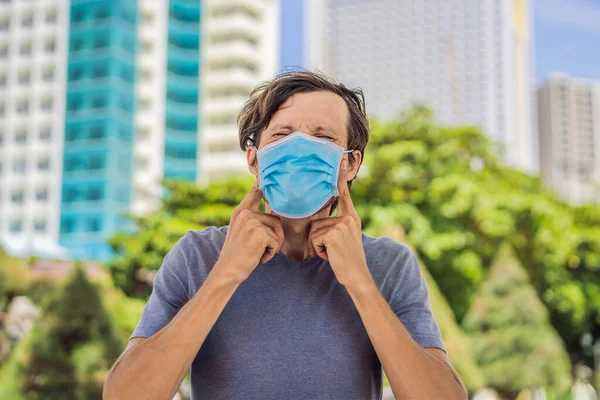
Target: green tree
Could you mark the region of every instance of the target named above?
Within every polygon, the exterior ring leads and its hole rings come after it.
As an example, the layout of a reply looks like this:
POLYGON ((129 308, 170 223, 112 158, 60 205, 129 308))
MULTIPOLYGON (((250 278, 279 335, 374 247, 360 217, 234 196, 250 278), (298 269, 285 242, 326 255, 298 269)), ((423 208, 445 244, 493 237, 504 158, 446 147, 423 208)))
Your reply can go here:
POLYGON ((528 275, 521 266, 509 245, 505 244, 500 249, 490 270, 488 279, 481 289, 477 298, 473 303, 463 322, 464 330, 470 334, 475 356, 484 373, 488 386, 513 397, 523 389, 543 387, 549 387, 562 393, 570 384, 570 362, 562 341, 549 322, 547 311, 530 282, 528 275))
POLYGON ((201 187, 192 182, 182 181, 164 181, 166 195, 159 210, 146 216, 134 218, 136 228, 134 234, 120 233, 114 236, 110 241, 111 246, 117 255, 110 264, 110 269, 115 285, 129 296, 143 298, 147 298, 152 290, 149 283, 143 279, 143 273, 158 270, 164 257, 178 239, 188 231, 202 229, 207 226, 222 226, 228 224, 231 212, 239 204, 253 184, 253 179, 237 179, 201 187))
POLYGON ((420 256, 428 267, 459 321, 463 319, 487 274, 487 270, 501 242, 508 240, 523 262, 534 287, 550 311, 552 322, 566 342, 574 360, 582 357, 578 339, 588 330, 599 336, 600 278, 597 272, 600 267, 600 206, 591 204, 579 209, 565 203, 554 193, 544 187, 539 179, 503 165, 500 158, 502 149, 473 127, 446 127, 435 123, 432 113, 426 108, 417 106, 398 120, 387 123, 372 122, 370 143, 365 155, 363 170, 353 188, 353 197, 365 226, 391 224, 401 225, 420 256))
POLYGON ((82 268, 78 266, 70 277, 57 289, 48 303, 43 315, 26 341, 25 350, 17 354, 15 374, 20 392, 28 399, 77 399, 100 398, 104 380, 109 369, 120 353, 124 345, 123 341, 119 339, 102 305, 97 287, 88 280, 82 268))

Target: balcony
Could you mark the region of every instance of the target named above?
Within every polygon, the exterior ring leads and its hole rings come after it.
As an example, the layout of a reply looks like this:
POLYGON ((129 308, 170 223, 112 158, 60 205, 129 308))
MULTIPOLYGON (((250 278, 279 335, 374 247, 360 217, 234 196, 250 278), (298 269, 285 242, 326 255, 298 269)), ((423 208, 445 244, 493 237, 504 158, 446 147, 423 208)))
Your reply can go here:
POLYGON ((238 7, 243 7, 258 15, 262 15, 264 11, 265 7, 263 3, 264 0, 205 0, 203 3, 204 7, 210 12, 216 9, 220 9, 238 7))
POLYGON ((235 125, 226 126, 220 127, 205 127, 203 136, 202 134, 203 146, 207 152, 212 152, 225 146, 234 149, 239 147, 239 140, 237 128, 235 125))
POLYGON ((209 180, 222 179, 232 175, 239 176, 245 173, 248 173, 248 166, 243 152, 239 151, 234 152, 209 153, 203 157, 202 168, 203 173, 209 180))
POLYGON ((216 63, 233 60, 241 60, 258 65, 261 63, 260 53, 259 49, 246 42, 237 40, 231 40, 233 41, 209 45, 206 51, 206 61, 209 63, 216 63))
POLYGON ((249 92, 259 83, 259 80, 254 72, 241 67, 232 67, 234 68, 212 70, 206 73, 204 79, 207 89, 215 88, 230 87, 234 86, 237 87, 247 88, 249 92))
POLYGON ((203 108, 206 116, 226 114, 237 113, 239 112, 243 105, 248 99, 247 97, 237 96, 223 96, 225 97, 211 98, 206 98, 203 108))
POLYGON ((206 27, 206 32, 209 37, 224 36, 234 33, 242 33, 246 35, 250 38, 256 40, 261 37, 261 25, 259 21, 246 14, 237 13, 230 15, 216 16, 207 18, 206 27))

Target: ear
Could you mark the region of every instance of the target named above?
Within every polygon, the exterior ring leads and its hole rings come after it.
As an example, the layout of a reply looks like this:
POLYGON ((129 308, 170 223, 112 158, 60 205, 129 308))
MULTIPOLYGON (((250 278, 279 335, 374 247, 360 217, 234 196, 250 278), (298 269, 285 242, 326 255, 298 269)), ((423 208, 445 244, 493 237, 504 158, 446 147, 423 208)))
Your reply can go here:
POLYGON ((355 178, 358 172, 359 167, 361 163, 362 157, 361 152, 357 150, 352 152, 354 162, 352 163, 349 162, 349 157, 350 153, 345 153, 342 160, 342 167, 340 171, 341 178, 345 181, 349 181, 355 178), (343 160, 346 160, 345 167, 344 166, 343 160))
POLYGON ((258 161, 256 151, 256 147, 252 146, 246 149, 246 156, 248 165, 248 169, 250 173, 256 177, 258 176, 258 161))

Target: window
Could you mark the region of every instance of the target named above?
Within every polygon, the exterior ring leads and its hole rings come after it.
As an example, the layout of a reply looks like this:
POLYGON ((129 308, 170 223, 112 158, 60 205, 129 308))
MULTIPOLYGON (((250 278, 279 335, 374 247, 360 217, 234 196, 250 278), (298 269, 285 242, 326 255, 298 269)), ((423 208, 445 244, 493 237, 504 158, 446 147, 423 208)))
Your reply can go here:
POLYGON ((43 98, 41 102, 41 109, 45 111, 49 111, 52 110, 53 106, 53 101, 52 97, 48 96, 47 96, 43 98))
POLYGON ((101 222, 100 218, 95 217, 97 218, 91 218, 87 221, 87 225, 88 231, 93 232, 99 232, 101 229, 101 222))
POLYGON ((72 188, 67 190, 66 191, 63 197, 63 198, 65 202, 72 202, 76 200, 78 196, 78 193, 76 189, 72 188))
POLYGON ((26 169, 26 165, 25 160, 14 160, 13 163, 12 167, 13 171, 16 175, 22 175, 24 174, 26 169))
POLYGON ((51 9, 47 9, 45 15, 45 19, 46 23, 51 24, 55 23, 57 19, 57 10, 54 8, 49 8, 51 9))
POLYGON ((79 131, 77 128, 71 127, 73 128, 69 128, 66 133, 66 139, 67 141, 71 141, 78 140, 79 136, 79 131))
POLYGON ((24 70, 26 71, 20 71, 18 77, 18 83, 21 85, 26 85, 30 83, 30 80, 31 74, 29 70, 24 70))
POLYGON ((47 53, 54 53, 56 45, 56 42, 54 38, 50 39, 47 39, 44 43, 44 51, 47 53))
POLYGON ((4 17, 4 18, 0 20, 0 31, 5 31, 9 30, 10 26, 10 21, 8 17, 4 17))
POLYGON ((21 232, 22 228, 22 221, 20 220, 12 220, 9 227, 10 232, 15 233, 21 232))
POLYGON ((82 78, 82 76, 83 72, 81 68, 73 68, 69 73, 69 78, 68 76, 69 81, 76 81, 82 78))
POLYGON ((36 200, 39 201, 47 201, 48 197, 48 189, 46 188, 38 188, 36 191, 36 200))
POLYGON ((153 48, 153 44, 152 42, 147 40, 143 40, 142 43, 142 51, 146 53, 147 53, 151 52, 153 48))
POLYGON ((5 107, 4 103, 0 103, 0 116, 4 116, 5 114, 5 107))
POLYGON ((48 82, 53 81, 54 77, 54 67, 52 66, 48 66, 44 68, 42 72, 42 77, 43 81, 48 82))
POLYGON ((71 18, 72 22, 81 22, 84 18, 85 14, 84 14, 83 10, 76 10, 71 14, 71 18))
POLYGON ((28 28, 32 27, 33 23, 33 16, 31 12, 28 13, 23 15, 21 19, 21 25, 24 27, 28 28))
POLYGON ((95 13, 95 18, 99 20, 105 19, 108 18, 109 14, 109 12, 108 8, 104 7, 97 9, 95 13))
POLYGON ((22 99, 17 102, 16 110, 18 114, 24 114, 28 113, 29 109, 29 104, 28 100, 24 99, 22 99))
POLYGON ((146 24, 152 23, 154 20, 154 15, 151 11, 145 10, 142 15, 143 21, 146 24))
POLYGON ((88 168, 91 170, 95 170, 100 169, 104 167, 104 161, 102 156, 93 156, 95 157, 91 157, 88 164, 88 168))
POLYGON ((35 232, 40 232, 38 233, 45 232, 46 228, 46 220, 44 219, 36 219, 34 223, 34 228, 35 232))
POLYGON ((150 109, 151 105, 151 103, 149 99, 138 99, 138 109, 141 110, 146 110, 150 109))
POLYGON ((94 39, 93 46, 94 48, 99 49, 107 47, 108 44, 106 38, 102 36, 101 36, 94 39))
POLYGON ((81 50, 83 46, 83 40, 81 39, 76 39, 72 42, 71 43, 71 51, 73 52, 77 52, 81 50))
POLYGON ((23 128, 22 128, 15 132, 15 142, 21 144, 23 144, 27 142, 27 133, 25 129, 23 128))
POLYGON ((75 229, 75 223, 73 219, 69 218, 66 218, 61 220, 61 233, 70 233, 74 231, 75 229))
POLYGON ((103 126, 96 126, 91 128, 89 134, 89 138, 93 140, 97 139, 101 139, 105 137, 105 133, 104 128, 103 126))
POLYGON ((138 72, 142 80, 146 81, 150 81, 152 78, 152 71, 149 69, 140 69, 139 72, 138 72))
POLYGON ((3 44, 1 45, 0 46, 0 59, 6 59, 8 56, 8 46, 7 44, 3 44))
POLYGON ((7 77, 6 73, 2 73, 1 75, 0 73, 0 87, 6 87, 7 77))
POLYGON ((2 145, 4 141, 4 133, 2 132, 0 132, 0 145, 2 145))
POLYGON ((48 171, 50 166, 50 162, 48 158, 43 158, 39 160, 38 161, 38 170, 43 171, 48 171))
POLYGON ((94 201, 102 200, 103 196, 103 191, 101 187, 96 187, 94 188, 90 188, 88 192, 87 200, 94 201))
POLYGON ((92 72, 92 77, 96 79, 106 77, 107 75, 107 68, 104 66, 95 66, 92 72))
POLYGON ((95 96, 92 100, 92 107, 95 108, 102 108, 106 107, 106 100, 104 97, 100 96, 95 96))
POLYGON ((21 43, 20 48, 20 54, 22 55, 27 56, 31 55, 32 47, 32 45, 30 41, 29 42, 25 42, 21 43))
POLYGON ((70 99, 68 105, 68 110, 70 111, 74 111, 78 110, 81 106, 81 100, 79 99, 70 99))
POLYGON ((51 138, 51 127, 49 126, 43 126, 45 127, 41 127, 39 133, 39 139, 42 141, 46 142, 50 140, 51 138))
POLYGON ((24 201, 24 193, 23 189, 19 189, 14 191, 11 193, 11 202, 17 204, 22 204, 24 201))

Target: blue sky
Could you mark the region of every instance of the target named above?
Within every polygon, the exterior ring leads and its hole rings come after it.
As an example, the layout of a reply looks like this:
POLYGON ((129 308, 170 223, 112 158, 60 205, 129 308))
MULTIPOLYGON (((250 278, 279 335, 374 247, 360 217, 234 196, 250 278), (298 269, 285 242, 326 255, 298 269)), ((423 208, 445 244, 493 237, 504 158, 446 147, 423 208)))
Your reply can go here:
POLYGON ((600 80, 600 0, 534 0, 534 30, 535 76, 538 81, 546 78, 550 72, 565 72, 574 77, 596 79, 600 80))

